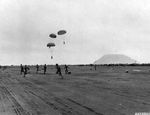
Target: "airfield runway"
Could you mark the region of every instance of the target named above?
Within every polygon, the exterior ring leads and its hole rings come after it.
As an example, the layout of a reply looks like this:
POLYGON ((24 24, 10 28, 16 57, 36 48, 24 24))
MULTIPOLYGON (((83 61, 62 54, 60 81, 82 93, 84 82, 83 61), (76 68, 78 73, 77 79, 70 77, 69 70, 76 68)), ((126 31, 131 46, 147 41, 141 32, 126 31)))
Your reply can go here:
POLYGON ((65 75, 63 71, 64 79, 60 79, 58 75, 55 74, 55 68, 50 66, 48 67, 48 71, 46 75, 44 75, 41 70, 38 75, 35 73, 36 69, 35 67, 31 67, 30 73, 24 78, 20 73, 20 68, 11 66, 6 69, 0 69, 0 115, 135 115, 136 112, 150 112, 150 67, 125 67, 121 66, 113 67, 102 66, 98 67, 96 71, 94 71, 93 67, 87 66, 69 66, 72 73, 71 75, 65 75), (124 73, 128 69, 130 73, 124 73), (132 71, 134 70, 143 70, 141 71, 132 71))

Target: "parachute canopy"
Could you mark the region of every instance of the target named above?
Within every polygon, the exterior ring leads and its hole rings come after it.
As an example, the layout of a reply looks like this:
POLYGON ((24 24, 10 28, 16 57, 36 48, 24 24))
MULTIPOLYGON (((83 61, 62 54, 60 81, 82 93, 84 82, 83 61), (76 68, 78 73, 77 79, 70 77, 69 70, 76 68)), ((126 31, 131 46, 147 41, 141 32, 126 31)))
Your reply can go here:
POLYGON ((52 33, 52 34, 49 35, 49 37, 54 38, 58 37, 56 35, 52 33))
POLYGON ((66 30, 60 30, 60 32, 59 30, 57 34, 59 35, 62 35, 67 33, 66 30))
POLYGON ((47 47, 51 48, 49 47, 55 47, 55 44, 53 43, 48 43, 47 46, 47 47))

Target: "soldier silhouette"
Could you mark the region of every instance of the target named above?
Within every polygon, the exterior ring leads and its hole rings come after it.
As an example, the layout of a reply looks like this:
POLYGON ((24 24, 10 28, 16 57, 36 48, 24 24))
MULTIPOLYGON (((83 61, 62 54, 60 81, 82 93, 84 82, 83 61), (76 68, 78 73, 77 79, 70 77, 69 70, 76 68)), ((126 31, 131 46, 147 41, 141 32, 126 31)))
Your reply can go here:
POLYGON ((39 69, 39 65, 37 63, 36 68, 36 73, 38 73, 39 69))
POLYGON ((21 73, 21 76, 24 71, 23 65, 21 63, 20 68, 20 75, 21 73))
POLYGON ((62 75, 60 66, 57 64, 56 65, 56 69, 57 69, 56 73, 57 75, 58 73, 59 77, 60 75, 63 80, 63 76, 62 75))
POLYGON ((45 63, 44 68, 44 74, 46 74, 47 67, 45 63))

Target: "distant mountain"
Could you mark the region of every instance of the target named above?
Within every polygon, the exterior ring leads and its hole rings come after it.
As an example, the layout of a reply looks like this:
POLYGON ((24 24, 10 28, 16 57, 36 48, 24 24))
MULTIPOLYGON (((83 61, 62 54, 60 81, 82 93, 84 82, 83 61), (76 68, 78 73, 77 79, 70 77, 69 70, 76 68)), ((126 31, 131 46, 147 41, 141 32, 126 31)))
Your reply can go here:
POLYGON ((120 54, 109 54, 102 56, 102 57, 94 62, 94 64, 131 64, 136 62, 136 60, 130 58, 130 57, 120 54))

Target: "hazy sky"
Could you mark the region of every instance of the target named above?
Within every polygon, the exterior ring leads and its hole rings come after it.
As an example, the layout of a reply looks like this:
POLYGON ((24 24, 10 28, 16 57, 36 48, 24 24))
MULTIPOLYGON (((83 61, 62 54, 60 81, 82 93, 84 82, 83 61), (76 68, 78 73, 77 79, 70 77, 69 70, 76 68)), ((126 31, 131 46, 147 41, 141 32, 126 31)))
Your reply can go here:
POLYGON ((150 0, 0 0, 0 64, 43 64, 59 63, 61 64, 68 63, 66 64, 92 63, 99 58, 105 54, 117 53, 118 54, 124 54, 140 62, 150 62, 150 0), (51 42, 55 42, 56 46, 53 50, 53 54, 54 58, 52 61, 50 58, 50 51, 45 45, 52 40, 47 36, 51 33, 57 33, 59 29, 63 29, 67 30, 67 35, 61 36, 51 42), (63 45, 62 41, 63 37, 66 39, 66 45, 63 45))

